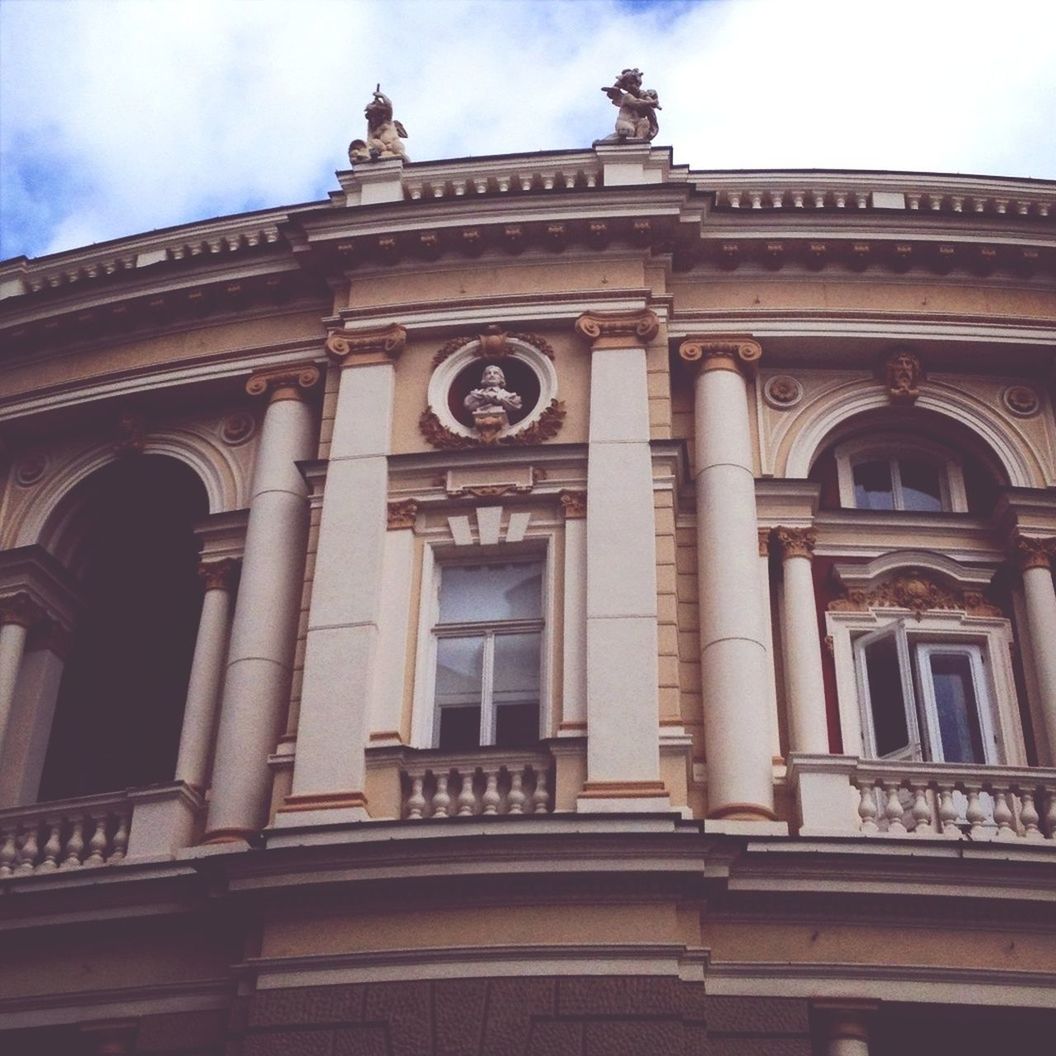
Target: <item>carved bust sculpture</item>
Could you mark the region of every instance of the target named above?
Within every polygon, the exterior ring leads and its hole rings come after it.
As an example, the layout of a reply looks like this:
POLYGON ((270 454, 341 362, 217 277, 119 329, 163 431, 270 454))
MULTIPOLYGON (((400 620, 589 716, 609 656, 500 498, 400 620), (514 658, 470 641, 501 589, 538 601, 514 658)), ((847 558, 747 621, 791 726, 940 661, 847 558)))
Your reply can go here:
POLYGON ((407 138, 406 130, 400 121, 394 119, 392 103, 381 91, 378 83, 371 102, 367 104, 364 112, 368 127, 366 140, 354 139, 349 146, 349 158, 351 163, 389 157, 398 157, 408 160, 403 144, 401 140, 407 138))
POLYGON ((626 139, 653 140, 658 133, 656 111, 661 109, 656 91, 642 89, 642 72, 636 69, 623 69, 613 86, 601 89, 619 109, 615 127, 615 136, 620 142, 626 139))
POLYGON ((494 439, 497 434, 509 426, 508 412, 521 409, 522 400, 520 395, 506 389, 506 381, 504 373, 500 367, 493 364, 485 367, 482 373, 480 386, 471 390, 464 399, 464 406, 473 413, 475 428, 486 441, 494 439))

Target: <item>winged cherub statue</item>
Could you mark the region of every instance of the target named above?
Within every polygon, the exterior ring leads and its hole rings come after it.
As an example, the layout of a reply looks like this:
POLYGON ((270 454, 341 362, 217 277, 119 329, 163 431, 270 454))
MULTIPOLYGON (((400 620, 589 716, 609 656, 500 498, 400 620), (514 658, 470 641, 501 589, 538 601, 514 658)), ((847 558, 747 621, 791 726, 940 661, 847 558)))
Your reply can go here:
POLYGON ((357 138, 349 144, 349 159, 352 164, 361 161, 374 160, 387 157, 398 157, 408 160, 402 141, 408 137, 407 131, 400 121, 393 118, 393 107, 390 99, 381 92, 379 83, 374 91, 372 101, 366 106, 364 111, 368 127, 366 141, 357 138))
POLYGON ((615 126, 615 138, 620 141, 631 139, 652 141, 658 133, 656 111, 662 109, 656 91, 642 89, 642 72, 635 68, 623 70, 613 85, 601 88, 619 110, 615 126))

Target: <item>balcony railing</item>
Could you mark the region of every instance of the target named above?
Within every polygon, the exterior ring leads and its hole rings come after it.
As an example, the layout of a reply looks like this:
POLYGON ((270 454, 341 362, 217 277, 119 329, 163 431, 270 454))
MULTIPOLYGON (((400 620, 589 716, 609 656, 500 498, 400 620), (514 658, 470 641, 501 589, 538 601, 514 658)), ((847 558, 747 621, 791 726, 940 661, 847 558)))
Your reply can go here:
POLYGON ((202 802, 199 792, 181 782, 141 789, 127 790, 0 810, 0 879, 46 874, 133 861, 169 859, 177 849, 194 844, 202 802))
POLYGON ((454 817, 542 814, 550 812, 553 808, 551 759, 544 753, 501 753, 486 750, 464 756, 436 756, 408 762, 401 767, 402 817, 408 820, 439 819, 454 817))
POLYGON ((849 835, 1020 842, 1056 847, 1056 769, 971 766, 956 764, 862 760, 844 756, 794 755, 789 758, 789 779, 796 793, 801 835, 849 835))

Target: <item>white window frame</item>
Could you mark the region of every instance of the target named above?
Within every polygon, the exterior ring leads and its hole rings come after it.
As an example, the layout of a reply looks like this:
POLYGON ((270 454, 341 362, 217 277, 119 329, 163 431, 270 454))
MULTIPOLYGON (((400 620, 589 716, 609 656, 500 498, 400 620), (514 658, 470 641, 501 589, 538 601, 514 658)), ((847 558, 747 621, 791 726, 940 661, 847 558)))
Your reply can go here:
MULTIPOLYGON (((555 550, 552 537, 548 534, 529 537, 517 544, 454 546, 447 540, 425 543, 422 554, 421 583, 411 729, 411 746, 420 749, 436 749, 438 745, 440 711, 435 702, 437 651, 440 638, 435 632, 439 619, 439 594, 443 567, 455 565, 507 564, 537 560, 542 566, 542 616, 541 625, 539 704, 539 738, 547 737, 552 721, 552 693, 551 684, 554 668, 555 632, 559 626, 555 608, 555 550)), ((494 717, 489 722, 489 740, 494 741, 494 717)), ((482 734, 485 730, 484 708, 482 700, 482 734)), ((476 625, 478 634, 482 625, 476 625)))
MULTIPOLYGON (((907 610, 881 609, 865 612, 830 612, 825 615, 836 668, 838 706, 844 751, 867 758, 877 758, 869 699, 860 658, 867 644, 886 633, 905 636, 899 650, 904 687, 908 678, 912 695, 907 700, 918 701, 924 692, 916 683, 912 658, 915 650, 964 652, 972 658, 972 668, 986 763, 978 765, 1027 766, 1027 762, 1011 658, 1012 633, 1009 621, 1001 617, 970 616, 958 611, 929 612, 919 616, 907 610)), ((907 729, 921 747, 920 753, 896 752, 891 758, 920 758, 926 751, 932 761, 941 762, 941 746, 937 754, 930 746, 941 743, 936 725, 928 725, 927 712, 934 714, 934 700, 924 699, 921 708, 913 707, 912 727, 907 716, 907 729), (917 716, 921 712, 926 717, 922 731, 917 716)))
POLYGON ((899 434, 890 433, 869 436, 847 441, 834 449, 841 508, 856 509, 854 470, 858 464, 873 461, 888 461, 890 465, 895 509, 891 511, 874 511, 870 512, 915 513, 904 509, 901 491, 900 459, 912 459, 935 467, 938 471, 942 512, 964 513, 969 511, 962 462, 951 449, 925 439, 899 434))

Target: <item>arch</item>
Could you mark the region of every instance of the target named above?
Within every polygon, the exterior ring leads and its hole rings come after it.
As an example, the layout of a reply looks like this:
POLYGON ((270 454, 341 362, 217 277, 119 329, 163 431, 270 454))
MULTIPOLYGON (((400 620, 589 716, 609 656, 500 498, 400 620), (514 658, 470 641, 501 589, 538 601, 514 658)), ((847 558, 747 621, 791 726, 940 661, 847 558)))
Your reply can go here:
MULTIPOLYGON (((1049 483, 1043 461, 1022 429, 980 398, 942 382, 931 381, 914 405, 915 409, 929 411, 969 430, 977 436, 1001 466, 1009 484, 1016 487, 1043 488, 1049 483)), ((813 462, 836 429, 849 420, 876 410, 888 409, 890 405, 886 390, 875 383, 858 380, 834 386, 803 402, 776 451, 775 476, 801 480, 808 476, 813 462)))
MULTIPOLYGON (((249 501, 249 474, 229 448, 201 432, 184 427, 152 432, 144 444, 143 454, 169 457, 186 465, 197 475, 205 490, 210 514, 243 508, 249 501)), ((96 445, 82 452, 72 460, 63 472, 42 483, 16 528, 11 547, 24 546, 39 543, 62 560, 65 529, 79 504, 76 497, 78 485, 96 472, 119 459, 111 443, 96 445)))
POLYGON ((864 564, 838 562, 834 567, 835 574, 844 587, 864 586, 897 571, 910 568, 924 571, 968 589, 982 590, 989 586, 995 569, 969 566, 939 552, 926 550, 904 549, 885 553, 864 564))

